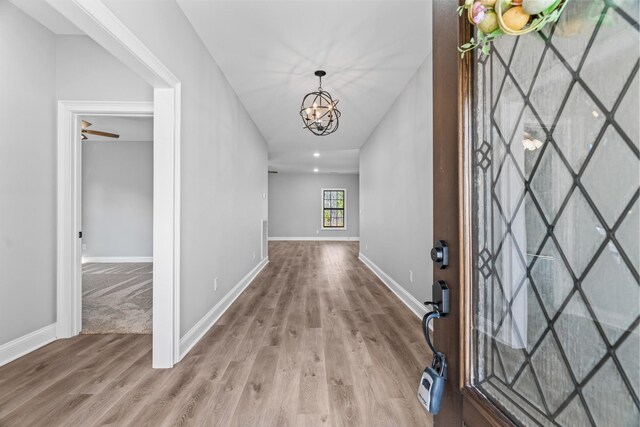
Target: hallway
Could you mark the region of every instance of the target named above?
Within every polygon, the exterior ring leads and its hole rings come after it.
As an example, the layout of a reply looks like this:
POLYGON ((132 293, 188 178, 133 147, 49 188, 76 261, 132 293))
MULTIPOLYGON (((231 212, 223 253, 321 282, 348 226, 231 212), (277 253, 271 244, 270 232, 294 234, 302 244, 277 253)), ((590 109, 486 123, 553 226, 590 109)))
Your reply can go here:
POLYGON ((428 360, 419 320, 358 259, 358 242, 272 242, 269 247, 270 263, 199 343, 173 370, 151 370, 151 338, 143 335, 83 335, 67 340, 60 340, 0 368, 0 426, 44 425, 179 425, 262 426, 277 425, 300 426, 356 426, 360 425, 397 426, 431 425, 431 417, 426 414, 415 397, 416 381, 428 360))

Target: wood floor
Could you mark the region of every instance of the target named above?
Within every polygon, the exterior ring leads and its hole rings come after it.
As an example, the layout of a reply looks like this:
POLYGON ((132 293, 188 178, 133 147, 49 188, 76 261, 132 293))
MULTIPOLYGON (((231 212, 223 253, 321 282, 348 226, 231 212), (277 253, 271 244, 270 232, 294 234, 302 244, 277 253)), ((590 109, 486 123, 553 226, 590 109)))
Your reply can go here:
POLYGON ((432 420, 417 402, 416 393, 419 378, 428 358, 418 319, 357 259, 358 244, 349 242, 271 242, 269 248, 271 262, 194 349, 172 370, 151 370, 151 337, 147 335, 84 335, 56 342, 0 368, 0 426, 181 426, 431 426, 432 420))

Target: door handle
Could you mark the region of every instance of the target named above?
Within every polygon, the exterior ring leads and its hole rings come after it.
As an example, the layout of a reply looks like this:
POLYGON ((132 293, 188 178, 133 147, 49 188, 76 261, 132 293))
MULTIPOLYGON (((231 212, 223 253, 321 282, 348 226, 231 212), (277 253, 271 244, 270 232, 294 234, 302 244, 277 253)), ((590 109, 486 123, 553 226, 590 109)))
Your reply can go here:
POLYGON ((443 240, 438 240, 435 246, 431 250, 431 258, 434 263, 441 269, 445 269, 448 265, 449 258, 448 255, 448 247, 447 243, 443 240))

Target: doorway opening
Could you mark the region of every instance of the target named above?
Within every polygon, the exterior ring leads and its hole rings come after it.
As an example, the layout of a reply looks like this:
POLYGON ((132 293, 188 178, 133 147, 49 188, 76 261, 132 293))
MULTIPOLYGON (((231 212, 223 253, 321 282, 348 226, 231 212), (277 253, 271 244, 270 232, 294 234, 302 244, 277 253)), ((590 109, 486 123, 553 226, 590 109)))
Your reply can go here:
POLYGON ((88 116, 80 116, 81 148, 80 202, 81 210, 80 219, 82 234, 81 240, 82 322, 81 333, 86 334, 152 334, 153 270, 153 118, 145 116, 88 116))
POLYGON ((178 101, 180 89, 179 85, 172 89, 154 89, 154 102, 66 101, 58 101, 57 206, 57 304, 56 338, 68 338, 79 334, 82 328, 82 273, 80 260, 82 252, 81 201, 81 115, 101 116, 154 117, 153 184, 153 327, 153 368, 171 368, 178 359, 179 340, 176 332, 179 328, 177 271, 179 227, 179 196, 177 192, 179 171, 178 141, 176 131, 179 127, 178 101))

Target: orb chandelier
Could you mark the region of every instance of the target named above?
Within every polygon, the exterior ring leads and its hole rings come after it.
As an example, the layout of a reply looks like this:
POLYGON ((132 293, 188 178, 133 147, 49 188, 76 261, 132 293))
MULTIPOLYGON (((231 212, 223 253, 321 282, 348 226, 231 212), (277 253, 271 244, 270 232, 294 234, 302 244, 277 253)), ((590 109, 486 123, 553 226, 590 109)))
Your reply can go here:
POLYGON ((319 70, 314 73, 319 79, 319 84, 318 91, 309 93, 303 98, 300 113, 305 128, 309 130, 314 134, 320 136, 328 135, 334 132, 338 129, 340 112, 336 107, 339 101, 332 98, 330 94, 322 89, 322 77, 326 75, 325 71, 319 70))

